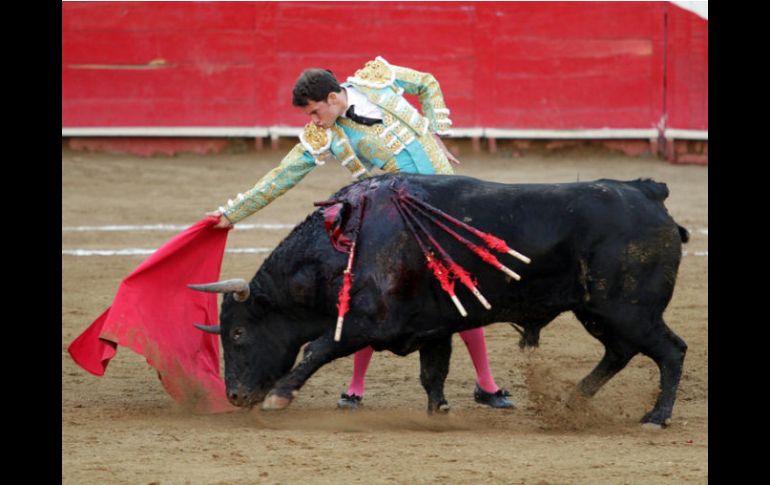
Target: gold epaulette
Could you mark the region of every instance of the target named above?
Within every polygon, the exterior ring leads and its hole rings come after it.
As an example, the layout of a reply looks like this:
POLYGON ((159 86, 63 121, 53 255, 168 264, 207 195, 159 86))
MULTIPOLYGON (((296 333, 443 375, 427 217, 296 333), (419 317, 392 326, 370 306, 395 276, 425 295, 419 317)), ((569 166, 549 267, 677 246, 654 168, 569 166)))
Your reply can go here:
POLYGON ((317 127, 314 123, 308 123, 301 134, 299 135, 300 141, 304 148, 310 153, 315 156, 329 150, 331 144, 332 138, 331 130, 317 127))
POLYGON ((347 81, 358 85, 379 89, 384 88, 393 84, 396 76, 395 71, 385 59, 378 55, 375 60, 367 62, 363 68, 356 71, 354 76, 347 77, 347 81))
POLYGON ((314 159, 316 165, 323 165, 326 161, 335 158, 330 149, 332 140, 332 130, 319 128, 314 123, 308 123, 301 134, 299 135, 300 143, 307 152, 309 152, 314 159))

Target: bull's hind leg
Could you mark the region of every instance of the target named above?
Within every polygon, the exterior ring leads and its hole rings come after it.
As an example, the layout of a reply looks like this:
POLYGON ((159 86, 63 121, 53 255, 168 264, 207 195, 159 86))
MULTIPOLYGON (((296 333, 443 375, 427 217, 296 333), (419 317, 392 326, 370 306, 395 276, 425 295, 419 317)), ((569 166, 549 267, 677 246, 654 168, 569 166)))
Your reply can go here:
POLYGON ((614 342, 610 344, 605 343, 605 353, 601 360, 597 365, 586 377, 582 379, 578 385, 578 390, 586 397, 593 397, 603 385, 611 379, 616 374, 625 367, 630 360, 636 353, 624 349, 614 342))
POLYGON ((653 409, 642 418, 640 422, 664 426, 670 423, 673 408, 681 376, 683 364, 687 348, 686 343, 669 328, 661 318, 660 323, 662 330, 642 348, 642 352, 656 362, 660 372, 660 393, 653 409))
POLYGON ((673 333, 666 325, 660 316, 655 317, 646 312, 626 307, 608 312, 605 307, 601 314, 584 311, 576 311, 575 313, 588 331, 605 345, 605 355, 599 363, 578 385, 578 390, 586 396, 592 396, 619 371, 623 369, 633 356, 640 352, 654 360, 660 371, 660 394, 653 409, 642 418, 641 422, 664 426, 669 425, 681 373, 683 361, 687 347, 683 340, 673 333))
POLYGON ((423 345, 420 349, 420 380, 428 396, 428 415, 436 411, 441 412, 445 412, 449 411, 449 406, 444 395, 444 386, 446 378, 448 374, 451 352, 451 336, 446 338, 430 342, 423 345))
POLYGON ((592 397, 616 374, 623 369, 638 352, 618 338, 613 334, 608 335, 604 333, 606 327, 592 316, 579 312, 575 312, 578 318, 589 333, 602 342, 605 347, 605 354, 594 369, 578 383, 577 389, 584 397, 592 397))

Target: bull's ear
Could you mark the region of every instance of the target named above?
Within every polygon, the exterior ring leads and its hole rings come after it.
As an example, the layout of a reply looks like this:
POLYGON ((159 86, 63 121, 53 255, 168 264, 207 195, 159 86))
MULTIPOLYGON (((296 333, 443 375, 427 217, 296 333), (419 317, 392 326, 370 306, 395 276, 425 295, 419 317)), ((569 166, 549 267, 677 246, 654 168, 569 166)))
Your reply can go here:
POLYGON ((266 310, 273 306, 271 301, 266 294, 259 292, 252 294, 252 298, 255 304, 266 310))
POLYGON ((316 300, 316 282, 318 271, 316 265, 305 265, 297 271, 292 273, 288 280, 287 286, 293 300, 299 304, 311 307, 316 300))
POLYGON ((197 324, 193 324, 193 326, 206 333, 220 335, 221 333, 221 327, 217 325, 216 326, 206 325, 197 324))

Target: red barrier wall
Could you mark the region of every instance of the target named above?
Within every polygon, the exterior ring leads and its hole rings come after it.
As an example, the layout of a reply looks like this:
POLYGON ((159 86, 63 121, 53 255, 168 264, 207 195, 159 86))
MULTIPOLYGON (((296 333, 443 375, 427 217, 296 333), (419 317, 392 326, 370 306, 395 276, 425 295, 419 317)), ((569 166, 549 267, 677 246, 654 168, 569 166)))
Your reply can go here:
POLYGON ((376 3, 295 2, 277 3, 137 3, 69 2, 62 3, 62 127, 249 127, 302 126, 307 120, 291 106, 291 89, 298 74, 308 66, 328 67, 342 80, 378 54, 393 63, 433 73, 440 82, 456 128, 539 129, 567 130, 604 128, 649 130, 658 126, 665 113, 671 127, 696 130, 708 130, 707 21, 668 3, 650 2, 376 3))
POLYGON ((708 22, 689 11, 670 5, 668 9, 667 28, 667 77, 666 102, 668 118, 666 127, 678 129, 708 130, 708 22))

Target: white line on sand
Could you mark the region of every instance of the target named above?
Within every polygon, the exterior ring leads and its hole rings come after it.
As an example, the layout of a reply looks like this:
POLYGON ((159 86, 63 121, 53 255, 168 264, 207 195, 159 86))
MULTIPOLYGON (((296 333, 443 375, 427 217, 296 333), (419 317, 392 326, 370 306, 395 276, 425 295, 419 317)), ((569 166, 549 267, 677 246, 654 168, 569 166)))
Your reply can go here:
MULTIPOLYGON (((153 254, 157 249, 133 248, 123 248, 121 249, 113 249, 109 250, 103 249, 62 249, 62 255, 75 256, 141 256, 153 254)), ((274 248, 262 247, 254 248, 240 248, 226 249, 225 253, 245 254, 249 254, 266 253, 271 252, 274 248)))
MULTIPOLYGON (((75 256, 126 256, 149 255, 155 252, 157 249, 133 248, 125 248, 121 249, 113 249, 109 250, 103 249, 62 249, 62 255, 75 256)), ((264 247, 256 247, 254 248, 238 248, 226 249, 225 253, 238 254, 254 254, 271 252, 274 248, 264 247)), ((692 253, 683 250, 683 256, 689 256, 708 257, 708 251, 696 251, 692 253)))
MULTIPOLYGON (((190 225, 170 224, 154 224, 150 225, 106 225, 84 226, 62 226, 62 232, 99 232, 103 231, 116 232, 135 232, 158 231, 181 231, 187 229, 190 225)), ((296 226, 293 224, 267 223, 262 224, 236 224, 235 230, 252 230, 256 229, 273 230, 291 229, 296 226)))

